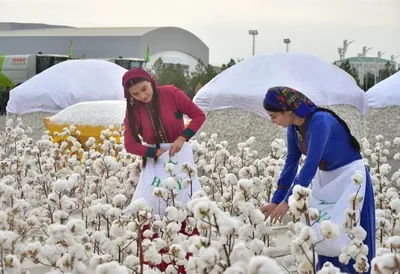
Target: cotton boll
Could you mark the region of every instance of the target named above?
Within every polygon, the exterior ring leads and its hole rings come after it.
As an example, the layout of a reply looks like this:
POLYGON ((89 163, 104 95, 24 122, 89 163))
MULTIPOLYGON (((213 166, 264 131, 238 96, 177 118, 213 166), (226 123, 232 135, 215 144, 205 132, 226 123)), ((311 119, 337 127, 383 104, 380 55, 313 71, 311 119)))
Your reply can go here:
POLYGON ((139 265, 139 258, 133 255, 128 255, 125 259, 123 263, 126 266, 130 268, 134 268, 139 265))
POLYGON ((299 236, 300 239, 310 245, 313 244, 314 244, 317 242, 317 238, 312 228, 308 226, 304 226, 301 230, 299 236))
POLYGON ((167 173, 171 174, 173 171, 175 167, 176 166, 172 163, 168 163, 166 164, 165 164, 164 168, 167 173))
POLYGON ((319 215, 319 210, 314 208, 309 208, 308 210, 308 214, 310 218, 311 221, 316 221, 318 218, 320 214, 319 215))
POLYGON ((358 186, 362 184, 364 181, 364 175, 362 171, 357 170, 353 176, 351 177, 354 184, 358 186))
POLYGON ((356 239, 362 241, 366 238, 367 234, 365 230, 360 226, 356 226, 355 228, 354 226, 351 232, 351 233, 354 237, 356 239))
POLYGON ((55 191, 59 193, 61 193, 67 189, 67 180, 64 180, 60 179, 55 182, 54 182, 53 186, 55 191))
POLYGON ((253 224, 257 224, 261 223, 265 220, 265 216, 264 215, 259 209, 254 209, 256 210, 251 211, 250 215, 250 219, 251 219, 253 224))
POLYGON ((207 267, 213 266, 218 262, 220 258, 220 254, 218 250, 214 247, 212 246, 208 246, 210 247, 201 247, 199 251, 199 254, 198 261, 200 265, 207 267))
POLYGON ((7 254, 4 259, 4 263, 5 273, 8 274, 17 274, 21 273, 21 264, 19 259, 14 255, 7 254))
POLYGON ((356 272, 361 273, 367 272, 369 268, 368 260, 366 256, 362 255, 360 255, 356 257, 356 261, 354 265, 353 263, 353 266, 356 271, 356 272))
POLYGON ((370 145, 367 139, 364 139, 362 143, 363 149, 366 150, 370 148, 370 145))
POLYGON ((224 274, 247 274, 247 265, 246 263, 241 261, 238 261, 234 263, 229 267, 225 270, 224 274))
POLYGON ((114 262, 105 263, 98 266, 97 266, 96 270, 96 274, 129 274, 129 270, 124 266, 119 265, 118 263, 113 261, 114 262))
POLYGON ((394 199, 396 200, 392 200, 389 205, 391 210, 391 213, 394 214, 399 214, 400 212, 400 199, 394 199))
POLYGON ((400 251, 400 236, 393 236, 389 237, 387 241, 387 245, 392 249, 395 249, 400 251))
POLYGON ((265 246, 265 243, 259 239, 254 239, 250 241, 248 245, 249 245, 249 247, 254 254, 261 254, 265 246))
POLYGON ((248 274, 283 274, 283 272, 279 265, 276 262, 276 261, 268 257, 264 256, 256 256, 252 257, 249 263, 248 270, 248 274))
POLYGON ((85 231, 85 223, 83 220, 77 219, 70 219, 66 225, 69 230, 75 235, 84 235, 85 231))
POLYGON ((339 262, 346 265, 348 264, 351 258, 350 256, 345 253, 341 253, 339 257, 339 262))
POLYGON ((178 186, 176 179, 173 177, 169 177, 162 181, 162 187, 167 189, 169 190, 173 190, 177 188, 178 186))
POLYGON ((380 174, 383 176, 385 176, 389 174, 391 170, 391 166, 388 164, 382 164, 380 167, 380 174))
POLYGON ((57 262, 57 266, 61 269, 60 270, 64 272, 64 273, 67 272, 67 273, 72 271, 73 263, 73 261, 71 255, 67 253, 68 254, 64 254, 57 262))
POLYGON ((125 196, 126 195, 121 194, 117 194, 113 199, 113 204, 114 206, 122 208, 125 203, 126 203, 127 199, 125 196))
POLYGON ((246 195, 251 195, 252 191, 253 181, 249 179, 240 179, 238 182, 238 190, 242 193, 246 195))
POLYGON ((361 203, 364 199, 364 197, 357 193, 354 193, 349 196, 349 202, 352 208, 355 209, 360 209, 361 203))
POLYGON ((320 271, 317 272, 317 274, 332 274, 341 273, 340 269, 334 266, 332 263, 328 262, 324 264, 320 271))
POLYGON ((381 256, 373 258, 371 263, 371 267, 372 273, 376 274, 381 273, 394 273, 399 270, 398 269, 398 263, 400 260, 400 255, 398 254, 388 253, 390 254, 385 254, 381 256))
POLYGON ((326 238, 329 239, 334 239, 338 237, 339 233, 339 229, 337 225, 335 224, 334 224, 328 220, 325 220, 321 222, 320 230, 322 235, 326 238))
POLYGON ((126 231, 124 226, 120 224, 118 220, 115 220, 111 226, 110 230, 110 234, 111 236, 116 238, 119 237, 123 237, 125 235, 126 231))
POLYGON ((176 258, 180 260, 181 260, 185 259, 186 253, 184 249, 181 245, 177 244, 174 244, 170 246, 169 250, 172 255, 176 258))

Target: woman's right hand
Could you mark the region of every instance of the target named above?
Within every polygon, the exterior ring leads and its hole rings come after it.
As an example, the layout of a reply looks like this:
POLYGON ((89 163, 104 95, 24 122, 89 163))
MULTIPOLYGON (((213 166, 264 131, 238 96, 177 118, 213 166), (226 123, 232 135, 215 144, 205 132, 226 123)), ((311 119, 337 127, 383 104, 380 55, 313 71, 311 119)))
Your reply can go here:
POLYGON ((166 152, 166 151, 162 149, 158 149, 156 153, 156 157, 158 158, 159 157, 166 152))
POLYGON ((273 203, 267 203, 263 205, 260 208, 261 212, 264 214, 266 219, 268 218, 273 211, 277 206, 277 204, 273 203))

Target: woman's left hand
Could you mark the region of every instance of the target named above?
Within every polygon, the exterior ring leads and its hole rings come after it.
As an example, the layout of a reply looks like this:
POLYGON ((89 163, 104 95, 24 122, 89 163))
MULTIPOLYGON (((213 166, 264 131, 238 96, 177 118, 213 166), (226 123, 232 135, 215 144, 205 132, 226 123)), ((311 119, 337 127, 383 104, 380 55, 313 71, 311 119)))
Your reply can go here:
POLYGON ((186 141, 185 137, 179 136, 172 144, 170 147, 169 152, 169 156, 171 157, 173 156, 180 151, 182 147, 186 141))
POLYGON ((284 201, 280 202, 282 203, 279 203, 272 212, 270 216, 270 218, 271 222, 275 224, 278 220, 278 222, 282 222, 283 217, 284 217, 287 212, 289 208, 288 204, 284 201))

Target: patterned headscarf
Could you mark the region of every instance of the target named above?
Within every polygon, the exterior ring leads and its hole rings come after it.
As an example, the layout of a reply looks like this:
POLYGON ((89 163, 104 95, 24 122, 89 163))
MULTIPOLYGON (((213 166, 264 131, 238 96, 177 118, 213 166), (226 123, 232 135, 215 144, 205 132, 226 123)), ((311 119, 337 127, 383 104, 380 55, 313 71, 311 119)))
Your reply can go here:
POLYGON ((158 85, 155 79, 150 73, 143 69, 139 68, 135 68, 129 70, 123 75, 122 84, 124 88, 124 92, 125 98, 130 98, 130 96, 129 91, 125 89, 126 84, 132 79, 135 78, 142 78, 147 80, 153 84, 155 86, 157 86, 158 85))
POLYGON ((302 93, 292 88, 281 86, 277 86, 271 88, 268 90, 264 99, 264 103, 283 111, 294 111, 296 115, 302 118, 305 117, 314 112, 317 107, 309 98, 302 93))

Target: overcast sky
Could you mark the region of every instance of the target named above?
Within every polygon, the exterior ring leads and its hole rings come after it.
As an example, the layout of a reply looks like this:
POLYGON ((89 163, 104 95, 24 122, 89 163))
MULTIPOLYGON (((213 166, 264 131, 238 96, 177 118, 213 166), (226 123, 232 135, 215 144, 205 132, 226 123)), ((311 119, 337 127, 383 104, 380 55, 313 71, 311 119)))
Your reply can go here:
MULTIPOLYGON (((338 59, 337 47, 341 46, 344 39, 356 41, 349 46, 347 57, 354 56, 361 52, 363 46, 373 47, 368 56, 376 56, 378 49, 386 53, 384 57, 389 58, 391 54, 400 55, 400 0, 248 0, 244 1, 234 0, 149 0, 143 1, 133 0, 0 0, 0 22, 17 22, 58 24, 79 27, 124 27, 147 26, 175 26, 189 30, 205 42, 210 49, 210 63, 218 65, 226 62, 231 58, 246 58, 252 54, 252 38, 248 34, 248 29, 256 29, 260 32, 256 39, 256 53, 264 53, 285 52, 284 38, 291 38, 290 52, 310 53, 330 62, 338 59)), ((396 60, 400 62, 400 57, 396 60)))

